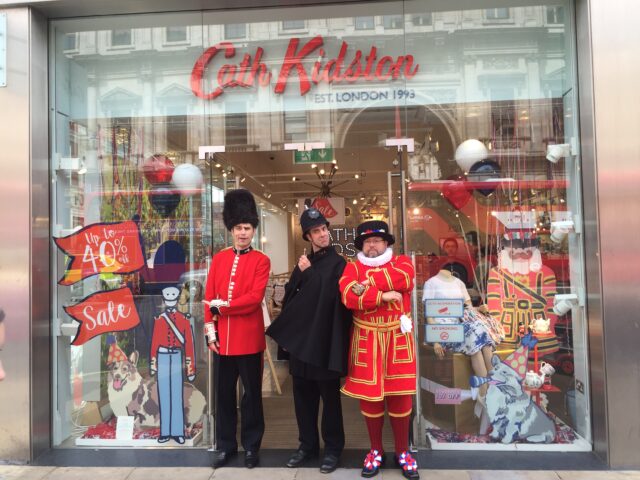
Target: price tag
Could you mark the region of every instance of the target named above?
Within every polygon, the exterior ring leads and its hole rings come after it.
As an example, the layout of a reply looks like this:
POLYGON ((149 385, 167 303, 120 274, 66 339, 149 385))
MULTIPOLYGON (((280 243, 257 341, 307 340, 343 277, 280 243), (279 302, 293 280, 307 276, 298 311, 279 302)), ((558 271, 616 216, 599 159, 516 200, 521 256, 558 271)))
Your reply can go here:
POLYGON ((463 317, 464 307, 464 299, 439 299, 429 299, 425 300, 425 317, 446 318, 459 318, 463 317))
POLYGON ((116 433, 116 439, 121 440, 133 440, 134 420, 133 416, 117 416, 116 433))
POLYGON ((434 404, 458 404, 462 403, 461 393, 461 389, 457 388, 437 388, 434 394, 434 404))
POLYGON ((448 324, 427 324, 426 327, 425 337, 427 343, 462 343, 464 340, 464 326, 460 324, 456 325, 448 324))

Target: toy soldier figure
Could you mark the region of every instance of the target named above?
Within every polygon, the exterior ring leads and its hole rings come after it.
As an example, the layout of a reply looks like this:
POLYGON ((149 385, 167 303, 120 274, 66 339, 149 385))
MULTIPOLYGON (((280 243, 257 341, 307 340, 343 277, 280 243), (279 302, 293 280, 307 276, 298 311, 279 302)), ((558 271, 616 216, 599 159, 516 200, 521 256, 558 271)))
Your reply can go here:
POLYGON ((186 377, 191 383, 195 378, 195 363, 193 334, 188 316, 176 310, 180 290, 175 287, 166 287, 162 291, 165 308, 164 312, 155 318, 152 337, 150 375, 157 375, 158 397, 160 413, 160 435, 158 439, 158 443, 165 443, 172 438, 179 444, 185 444, 184 432, 183 371, 186 370, 186 377))
POLYGON ((258 216, 255 201, 251 193, 243 188, 227 192, 224 200, 223 219, 225 226, 231 233, 234 247, 225 249, 214 255, 208 276, 204 299, 211 307, 205 311, 205 334, 208 346, 214 353, 215 396, 217 401, 216 412, 216 437, 217 449, 214 453, 213 467, 217 468, 226 464, 237 452, 236 430, 237 426, 236 393, 237 379, 241 379, 244 391, 241 403, 241 444, 245 451, 245 467, 254 468, 259 462, 258 453, 264 431, 262 393, 263 352, 265 348, 264 321, 261 306, 270 272, 270 262, 267 256, 250 246, 258 224, 258 216))
POLYGON ((351 323, 351 314, 341 302, 337 286, 346 264, 345 260, 337 253, 332 245, 328 228, 329 223, 319 210, 311 208, 304 211, 300 219, 303 238, 311 243, 312 253, 302 255, 285 288, 282 312, 266 332, 290 354, 290 372, 293 378, 293 389, 294 403, 299 432, 300 446, 286 464, 291 468, 301 467, 308 459, 317 456, 319 449, 318 418, 320 397, 323 403, 321 428, 324 445, 324 456, 320 468, 321 473, 329 473, 336 470, 345 442, 340 394, 340 378, 346 374, 349 327, 351 323))
POLYGON ((384 221, 367 221, 358 226, 354 243, 359 252, 356 261, 348 264, 339 283, 343 303, 353 311, 353 329, 351 335, 348 372, 342 391, 347 395, 360 399, 360 407, 366 423, 372 448, 365 458, 362 477, 374 477, 386 460, 382 442, 382 431, 386 404, 395 440, 395 461, 406 478, 414 480, 419 478, 417 463, 408 450, 410 416, 412 411, 412 397, 416 391, 416 359, 410 312, 415 273, 410 259, 404 255, 395 256, 391 248, 395 240, 384 221))
POLYGON ((542 264, 542 258, 539 246, 539 238, 535 235, 533 215, 525 211, 521 216, 520 224, 505 222, 506 230, 503 239, 497 268, 492 268, 489 274, 487 290, 487 303, 490 314, 501 322, 505 333, 505 338, 501 346, 514 349, 519 346, 521 335, 525 334, 536 319, 544 319, 549 321, 549 328, 546 332, 536 331, 538 356, 544 356, 558 351, 559 346, 555 331, 557 316, 553 310, 554 300, 556 293, 556 278, 553 270, 542 264))

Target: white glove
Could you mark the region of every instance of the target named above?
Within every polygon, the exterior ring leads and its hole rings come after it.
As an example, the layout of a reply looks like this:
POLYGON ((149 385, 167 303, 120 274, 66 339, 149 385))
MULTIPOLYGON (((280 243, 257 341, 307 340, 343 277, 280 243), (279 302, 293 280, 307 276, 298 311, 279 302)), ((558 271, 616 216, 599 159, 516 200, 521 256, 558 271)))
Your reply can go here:
POLYGON ((412 331, 413 327, 413 323, 411 319, 407 316, 403 314, 400 318, 400 328, 402 333, 408 333, 412 331))
POLYGON ((226 307, 229 305, 228 301, 227 301, 220 299, 214 299, 209 302, 209 306, 212 307, 226 307))

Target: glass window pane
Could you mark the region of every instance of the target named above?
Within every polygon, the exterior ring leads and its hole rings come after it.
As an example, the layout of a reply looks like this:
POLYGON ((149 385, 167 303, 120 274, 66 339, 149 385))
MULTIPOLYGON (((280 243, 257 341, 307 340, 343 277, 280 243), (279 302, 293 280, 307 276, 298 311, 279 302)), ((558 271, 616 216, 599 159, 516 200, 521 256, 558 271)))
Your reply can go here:
POLYGON ((229 24, 224 26, 225 32, 225 39, 231 39, 246 38, 246 24, 242 23, 238 23, 236 24, 229 24))
POLYGON ((111 33, 111 47, 122 46, 130 46, 132 43, 132 30, 130 29, 125 30, 121 29, 117 30, 113 30, 111 33))
POLYGON ((367 17, 356 17, 355 20, 355 28, 358 30, 373 29, 375 25, 374 21, 374 17, 370 16, 365 16, 367 17))
POLYGON ((166 38, 167 42, 183 42, 187 40, 187 28, 184 26, 171 26, 166 28, 166 38))

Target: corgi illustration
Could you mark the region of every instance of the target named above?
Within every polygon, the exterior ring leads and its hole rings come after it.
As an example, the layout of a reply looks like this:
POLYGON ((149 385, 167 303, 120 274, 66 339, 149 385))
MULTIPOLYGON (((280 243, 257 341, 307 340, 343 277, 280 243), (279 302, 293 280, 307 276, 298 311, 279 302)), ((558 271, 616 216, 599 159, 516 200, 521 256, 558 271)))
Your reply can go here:
MULTIPOLYGON (((128 358, 122 355, 108 365, 108 395, 112 411, 117 416, 134 416, 136 426, 155 427, 159 426, 159 409, 157 383, 155 379, 145 378, 139 373, 137 366, 139 357, 138 352, 134 350, 128 358)), ((185 425, 190 426, 198 422, 205 411, 206 401, 202 393, 189 383, 185 382, 183 391, 184 399, 185 425)))

